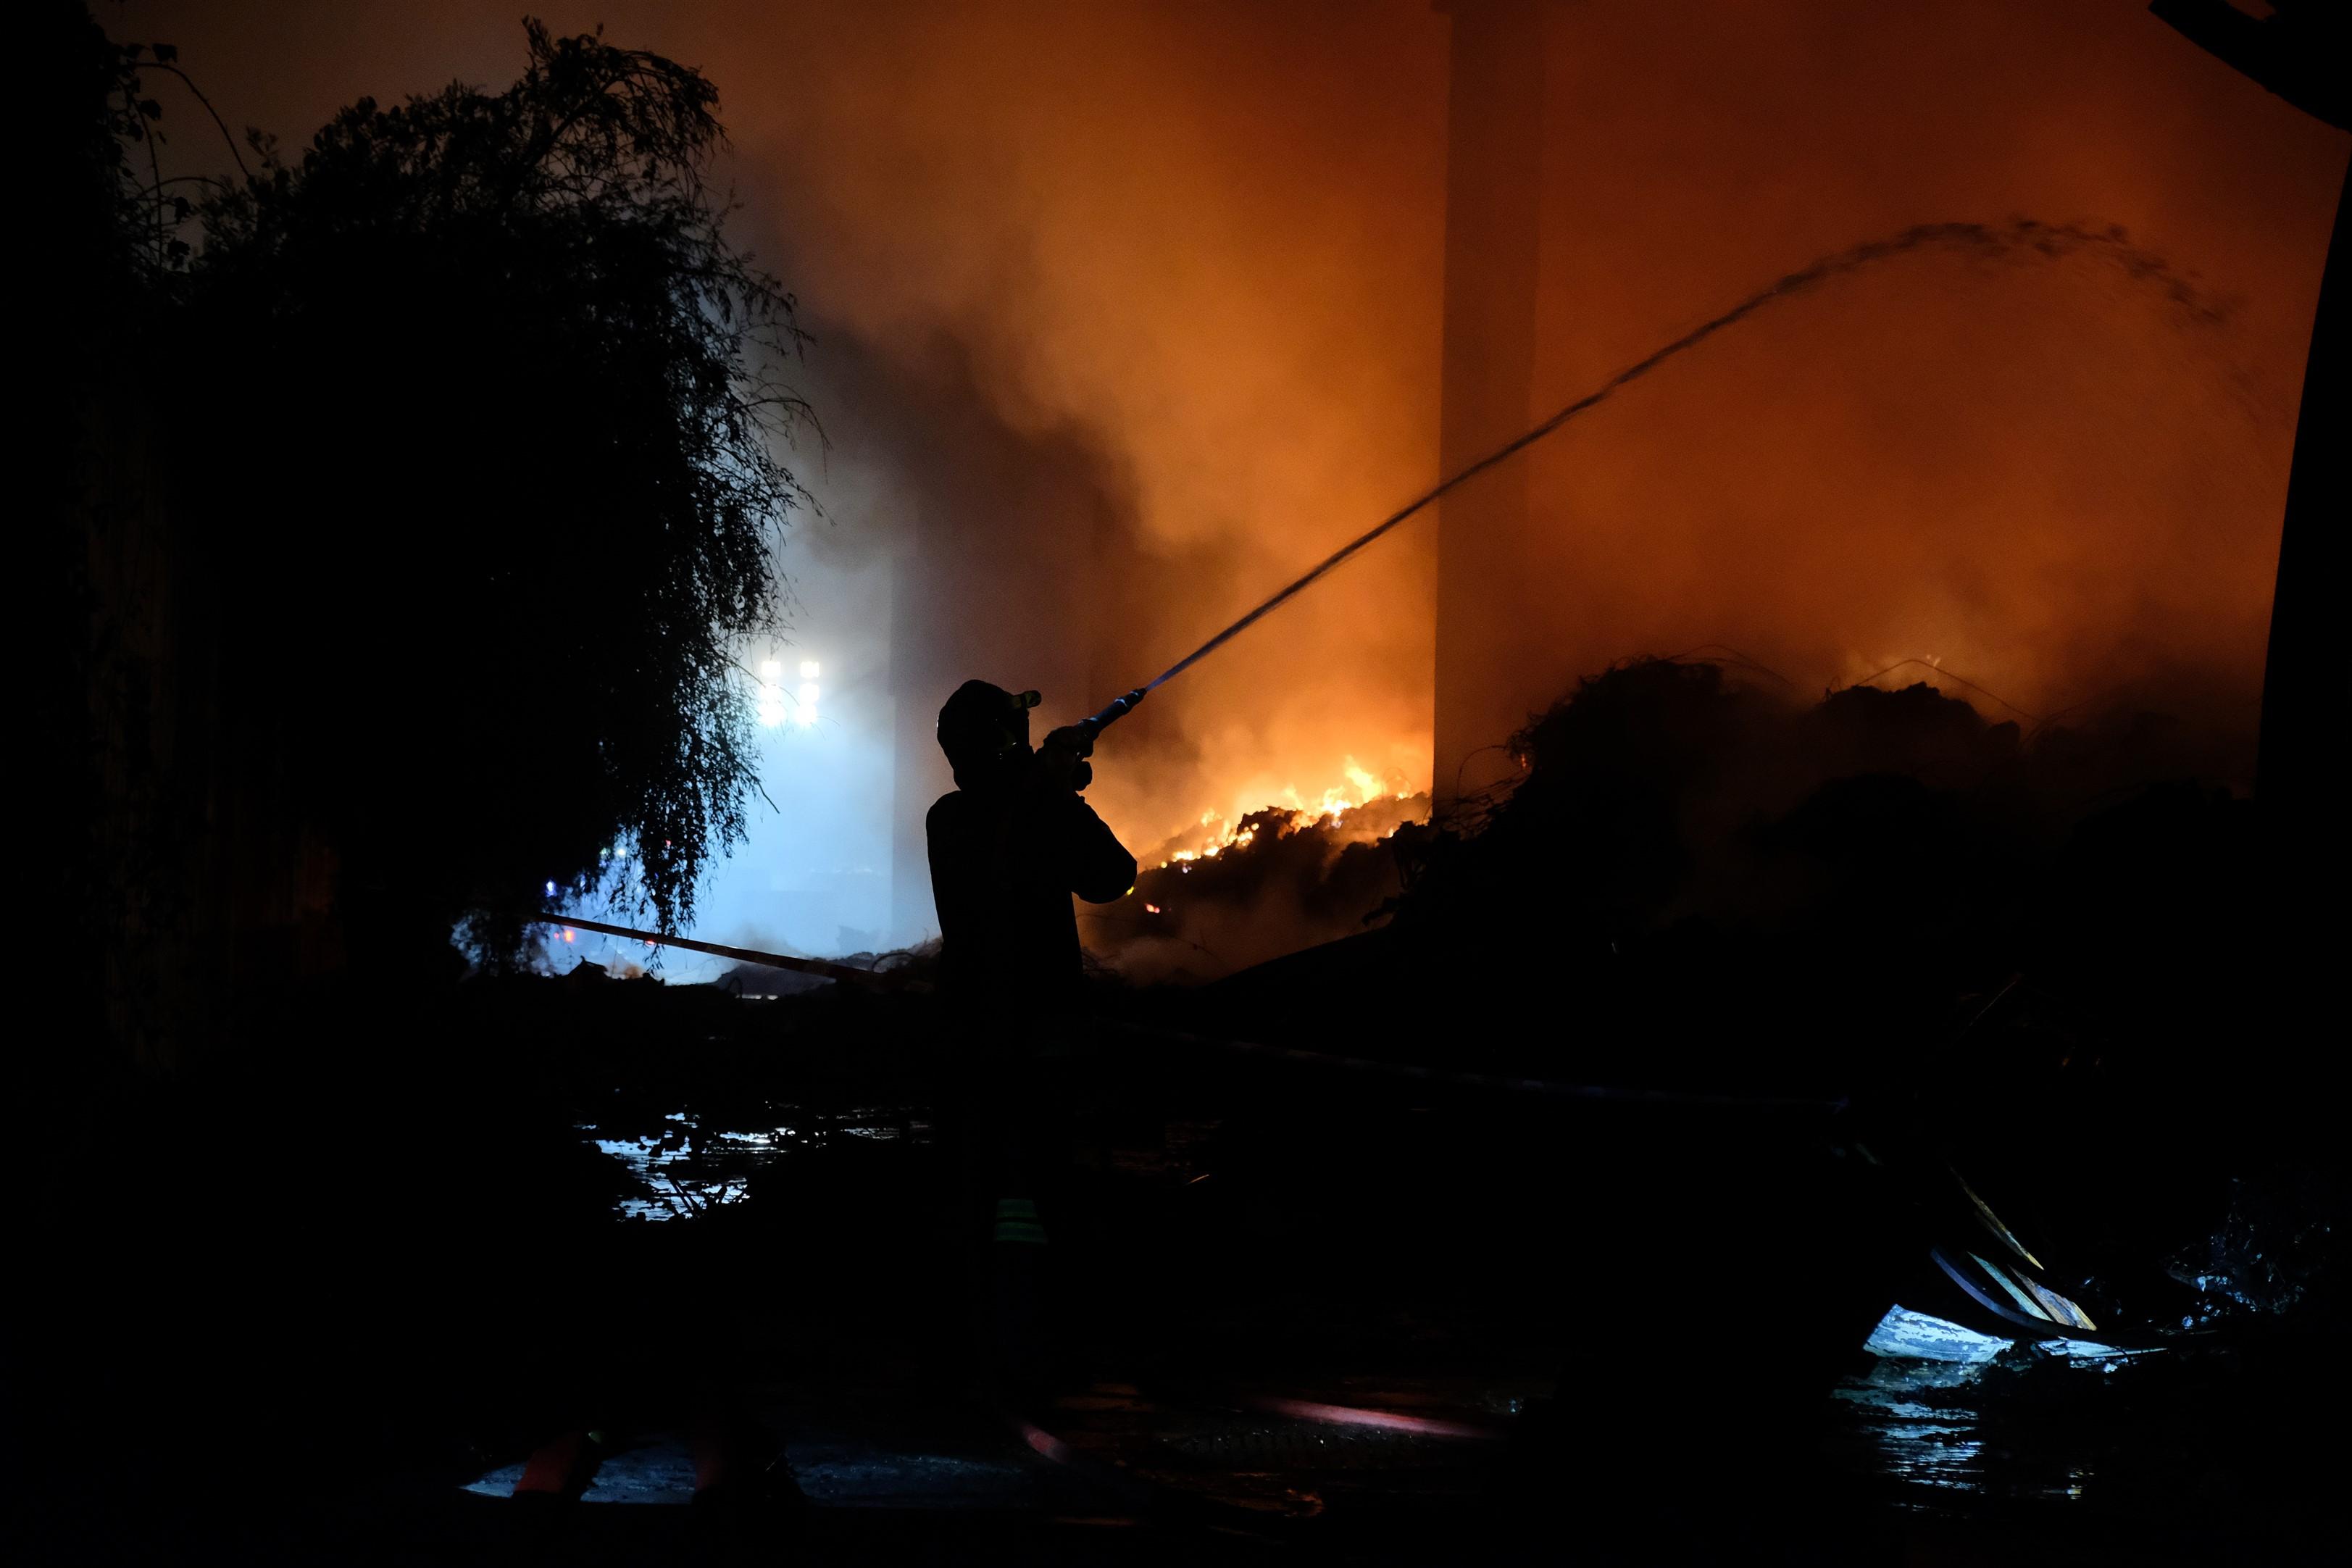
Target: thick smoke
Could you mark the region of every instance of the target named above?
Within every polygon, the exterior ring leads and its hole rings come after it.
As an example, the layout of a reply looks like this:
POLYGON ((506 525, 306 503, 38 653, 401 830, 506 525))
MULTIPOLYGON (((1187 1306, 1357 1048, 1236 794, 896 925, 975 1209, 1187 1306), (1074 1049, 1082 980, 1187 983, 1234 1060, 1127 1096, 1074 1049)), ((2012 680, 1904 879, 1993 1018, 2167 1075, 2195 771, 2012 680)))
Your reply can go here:
MULTIPOLYGON (((1727 642, 1815 690, 1911 657, 1936 661, 2042 715, 2119 687, 2242 739, 2250 731, 2294 405, 2343 141, 2189 47, 2133 1, 1761 7, 1719 0, 1674 9, 1563 4, 1549 14, 1534 418, 1811 258, 1923 223, 2036 216, 2125 229, 2231 308, 2226 324, 2186 325, 2147 290, 2098 268, 1904 263, 1841 282, 1724 334, 1530 455, 1534 571, 1496 589, 1494 612, 1527 627, 1527 710, 1621 657, 1727 642)), ((546 19, 667 51, 709 72, 733 135, 744 231, 813 311, 807 380, 835 446, 803 467, 835 521, 803 531, 803 596, 815 623, 824 573, 906 572, 933 604, 978 606, 949 638, 1002 637, 982 675, 1046 687, 1052 715, 1079 712, 1159 669, 1328 550, 1435 480, 1448 18, 1425 2, 1286 6, 555 5, 546 19), (1028 573, 967 593, 940 531, 1028 573)), ((1093 798, 1132 844, 1339 782, 1349 763, 1427 783, 1432 533, 1412 524, 1171 685, 1108 741, 1093 798)), ((509 10, 484 1, 281 24, 268 7, 131 3, 110 26, 176 43, 226 114, 298 137, 349 98, 512 77, 521 44, 509 10)), ((822 630, 889 653, 881 615, 822 630)), ((875 686, 926 717, 940 695, 875 686)))
MULTIPOLYGON (((792 276, 878 357, 919 366, 950 337, 971 372, 956 391, 995 430, 984 459, 931 468, 932 520, 987 519, 992 550, 1027 564, 1028 624, 1062 640, 1062 658, 1040 660, 1016 638, 982 675, 1046 689, 1048 714, 1073 717, 1156 672, 1331 538, 1423 480, 1433 453, 1435 339, 1409 301, 1433 297, 1442 141, 1425 134, 1443 95, 1442 20, 1405 10, 1331 35, 1330 18, 1241 10, 1179 15, 1088 6, 1061 13, 900 12, 890 28, 827 30, 843 57, 813 97, 781 107, 793 126, 772 157, 742 135, 760 187, 793 191, 792 276), (1090 515, 1116 525, 1081 541, 1072 528, 1090 515)), ((1232 818, 1293 786, 1311 794, 1341 780, 1346 763, 1426 771, 1428 622, 1422 563, 1404 552, 1368 563, 1349 592, 1299 605, 1283 629, 1160 693, 1108 742, 1094 800, 1130 838, 1146 845, 1211 807, 1232 818)), ((889 445, 919 453, 932 446, 928 405, 876 407, 889 445)), ((949 582, 935 597, 994 597, 949 582)))
MULTIPOLYGON (((2225 325, 2184 321, 2163 296, 2097 266, 1981 267, 1933 258, 1844 281, 1726 335, 1532 459, 1538 570, 1496 591, 1496 611, 1528 624, 1528 709, 1611 658, 1724 639, 1822 686, 1914 656, 1972 676, 2034 713, 2126 685, 2195 705, 2242 731, 2251 711, 2300 353, 2338 148, 2132 7, 1983 5, 1932 16, 1837 5, 1782 17, 1709 6, 1675 16, 1577 5, 1552 16, 1535 416, 1776 275, 1863 237, 1951 217, 2118 224, 2233 308, 2225 325)), ((1137 679, 1432 478, 1444 23, 1413 7, 1354 16, 1087 10, 1034 21, 967 10, 845 43, 853 58, 887 47, 896 100, 878 123, 856 66, 799 116, 840 136, 846 161, 803 174, 830 226, 860 237, 842 283, 882 335, 947 316, 980 345, 995 396, 1084 419, 1130 473, 1142 535, 1203 544, 1220 570, 1157 574, 1150 594, 1195 636, 1135 636, 1137 679)), ((1150 785, 1114 752, 1099 796, 1144 839, 1206 807, 1235 815, 1242 778, 1270 795, 1423 731, 1426 535, 1357 563, 1158 697, 1150 785)))

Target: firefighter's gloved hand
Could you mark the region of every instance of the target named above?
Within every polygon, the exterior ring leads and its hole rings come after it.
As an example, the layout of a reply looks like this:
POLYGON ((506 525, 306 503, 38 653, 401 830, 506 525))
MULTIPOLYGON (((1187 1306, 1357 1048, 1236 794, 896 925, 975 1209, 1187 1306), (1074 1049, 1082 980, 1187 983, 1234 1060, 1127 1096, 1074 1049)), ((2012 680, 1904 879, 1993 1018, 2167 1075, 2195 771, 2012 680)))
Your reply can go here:
POLYGON ((1096 731, 1089 725, 1082 723, 1060 727, 1048 733, 1040 749, 1043 753, 1066 750, 1077 759, 1090 756, 1096 739, 1096 731))
POLYGON ((1066 751, 1040 751, 1034 758, 1033 777, 1036 788, 1047 794, 1083 792, 1092 781, 1092 771, 1090 763, 1066 751))
POLYGON ((1091 752, 1096 734, 1090 727, 1082 724, 1061 727, 1048 733, 1036 755, 1041 779, 1050 787, 1083 792, 1092 781, 1091 764, 1086 760, 1091 752))

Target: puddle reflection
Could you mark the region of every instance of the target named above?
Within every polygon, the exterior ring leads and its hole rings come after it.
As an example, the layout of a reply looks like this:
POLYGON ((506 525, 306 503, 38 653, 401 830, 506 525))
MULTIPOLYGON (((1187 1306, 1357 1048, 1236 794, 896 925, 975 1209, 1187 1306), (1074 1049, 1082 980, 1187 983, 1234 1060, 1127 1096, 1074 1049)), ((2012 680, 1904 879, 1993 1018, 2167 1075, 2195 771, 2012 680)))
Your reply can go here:
POLYGON ((635 1124, 578 1123, 577 1130, 599 1151, 620 1161, 636 1179, 643 1192, 618 1199, 615 1211, 624 1218, 658 1221, 687 1217, 709 1208, 740 1202, 754 1173, 771 1165, 849 1140, 918 1145, 929 1142, 931 1128, 925 1110, 912 1106, 863 1107, 835 1110, 783 1103, 771 1108, 766 1124, 745 1130, 737 1116, 722 1128, 681 1110, 666 1114, 657 1130, 634 1131, 635 1124))

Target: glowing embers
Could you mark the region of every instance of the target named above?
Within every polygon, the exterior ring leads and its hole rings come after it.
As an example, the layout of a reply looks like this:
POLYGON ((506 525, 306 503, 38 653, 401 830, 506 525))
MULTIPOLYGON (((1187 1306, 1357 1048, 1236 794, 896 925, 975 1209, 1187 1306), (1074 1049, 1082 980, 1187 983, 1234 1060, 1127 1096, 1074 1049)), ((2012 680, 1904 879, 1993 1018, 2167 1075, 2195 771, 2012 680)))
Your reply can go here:
POLYGON ((1199 826, 1215 836, 1193 848, 1175 850, 1159 863, 1161 868, 1168 868, 1171 864, 1181 870, 1189 871, 1192 863, 1206 858, 1213 858, 1229 847, 1244 847, 1255 841, 1257 830, 1255 825, 1247 825, 1236 832, 1215 811, 1204 812, 1199 826))

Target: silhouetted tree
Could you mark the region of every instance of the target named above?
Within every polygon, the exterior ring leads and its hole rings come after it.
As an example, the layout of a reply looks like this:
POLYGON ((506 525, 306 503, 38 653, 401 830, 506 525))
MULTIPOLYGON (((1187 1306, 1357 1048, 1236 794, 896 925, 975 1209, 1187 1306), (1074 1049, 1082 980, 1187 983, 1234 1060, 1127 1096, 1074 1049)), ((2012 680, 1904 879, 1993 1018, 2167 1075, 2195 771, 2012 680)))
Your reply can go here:
POLYGON ((250 132, 256 172, 197 205, 194 251, 169 281, 176 323, 169 355, 186 378, 170 423, 175 513, 215 606, 231 741, 260 800, 283 802, 330 850, 354 941, 435 942, 467 910, 490 950, 511 952, 522 934, 514 913, 558 885, 613 875, 605 852, 625 844, 633 894, 665 925, 688 917, 706 856, 740 839, 755 775, 741 651, 776 626, 775 549, 801 491, 774 452, 808 412, 774 374, 799 344, 790 296, 723 232, 728 203, 706 182, 722 136, 713 85, 695 69, 592 36, 558 38, 530 21, 524 76, 499 93, 457 86, 388 109, 364 99, 338 114, 295 161, 250 132))
POLYGON ((155 129, 163 109, 149 92, 147 69, 173 70, 170 47, 115 45, 77 0, 46 0, 21 17, 32 60, 23 108, 38 152, 24 161, 23 210, 38 215, 37 237, 16 247, 23 309, 16 339, 18 510, 12 539, 9 626, 18 643, 20 819, 19 858, 28 864, 32 908, 54 934, 52 975, 61 1032, 72 1038, 107 1030, 111 994, 133 988, 121 959, 128 889, 154 884, 156 769, 143 765, 142 661, 127 647, 122 602, 158 595, 100 589, 134 577, 122 560, 138 441, 123 438, 153 377, 150 356, 170 301, 156 286, 186 254, 171 250, 185 195, 155 174, 155 129))

